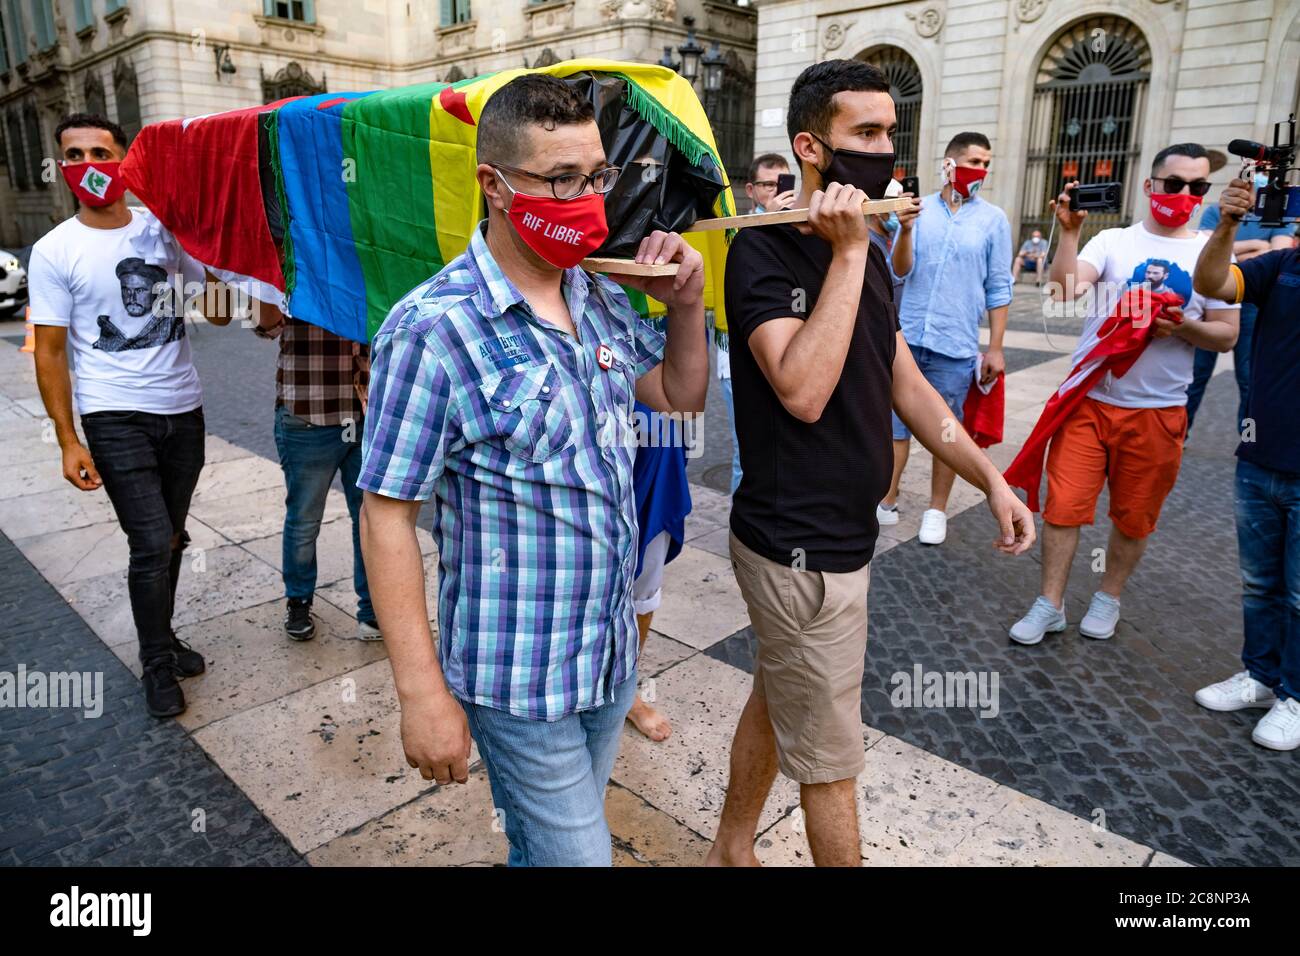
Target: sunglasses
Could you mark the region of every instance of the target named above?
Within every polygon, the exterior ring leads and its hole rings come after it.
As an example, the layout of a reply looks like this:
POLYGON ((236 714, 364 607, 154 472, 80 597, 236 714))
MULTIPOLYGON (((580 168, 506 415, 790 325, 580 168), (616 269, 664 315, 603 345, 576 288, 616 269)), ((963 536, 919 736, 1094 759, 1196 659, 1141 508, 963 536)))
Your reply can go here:
POLYGON ((1162 183, 1164 194, 1173 194, 1180 193, 1186 187, 1191 195, 1200 197, 1206 195, 1210 189, 1212 184, 1206 180, 1197 180, 1188 182, 1176 176, 1167 177, 1152 177, 1152 183, 1162 183))

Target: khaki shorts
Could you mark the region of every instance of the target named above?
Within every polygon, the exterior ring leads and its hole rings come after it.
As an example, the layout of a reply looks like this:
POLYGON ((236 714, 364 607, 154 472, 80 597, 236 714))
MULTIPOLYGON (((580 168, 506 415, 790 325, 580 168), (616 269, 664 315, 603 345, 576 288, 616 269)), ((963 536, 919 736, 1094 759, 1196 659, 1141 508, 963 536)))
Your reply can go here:
POLYGON ((850 573, 799 571, 756 554, 731 534, 729 541, 733 568, 757 638, 753 692, 765 699, 776 740, 779 768, 788 777, 806 785, 855 778, 866 766, 860 701, 867 643, 867 596, 871 565, 850 573))

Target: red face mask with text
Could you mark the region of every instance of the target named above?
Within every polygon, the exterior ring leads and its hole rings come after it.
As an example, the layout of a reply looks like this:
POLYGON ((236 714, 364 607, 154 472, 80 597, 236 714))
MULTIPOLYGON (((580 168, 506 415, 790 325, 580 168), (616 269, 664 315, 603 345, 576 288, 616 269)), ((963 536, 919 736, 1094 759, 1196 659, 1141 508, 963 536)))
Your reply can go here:
POLYGON ((987 175, 988 170, 971 167, 954 166, 952 172, 952 183, 955 190, 963 197, 968 199, 973 197, 981 188, 982 182, 987 175))
POLYGON ((513 196, 508 216, 522 240, 541 258, 557 268, 566 269, 575 266, 598 248, 608 236, 603 194, 589 193, 567 200, 531 195, 512 190, 513 196))
POLYGON ((1194 196, 1188 193, 1176 193, 1172 194, 1152 193, 1150 197, 1150 207, 1153 217, 1160 225, 1170 228, 1177 228, 1187 224, 1193 211, 1202 201, 1202 197, 1194 196))
POLYGON ((126 190, 126 183, 119 174, 120 161, 106 162, 85 162, 72 164, 62 163, 60 168, 65 181, 78 200, 85 206, 100 207, 110 205, 122 197, 126 190))

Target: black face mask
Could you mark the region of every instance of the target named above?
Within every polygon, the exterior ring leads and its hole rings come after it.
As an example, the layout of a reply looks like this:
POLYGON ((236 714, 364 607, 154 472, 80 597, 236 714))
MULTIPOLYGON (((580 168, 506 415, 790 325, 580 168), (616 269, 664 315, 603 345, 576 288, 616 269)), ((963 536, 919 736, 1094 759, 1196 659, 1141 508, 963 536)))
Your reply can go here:
POLYGON ((831 158, 824 170, 819 170, 824 185, 834 182, 854 186, 864 191, 871 200, 885 199, 885 191, 893 177, 895 153, 871 153, 832 147, 815 134, 810 134, 830 152, 831 158))

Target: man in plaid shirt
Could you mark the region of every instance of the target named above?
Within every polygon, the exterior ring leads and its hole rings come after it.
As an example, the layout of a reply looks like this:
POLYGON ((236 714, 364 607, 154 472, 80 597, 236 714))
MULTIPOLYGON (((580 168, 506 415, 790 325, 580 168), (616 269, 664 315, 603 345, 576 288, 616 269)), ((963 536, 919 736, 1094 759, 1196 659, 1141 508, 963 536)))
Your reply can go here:
POLYGON ((475 230, 467 251, 395 305, 373 342, 374 366, 360 487, 366 491, 361 536, 402 711, 402 740, 409 764, 439 784, 467 781, 471 736, 477 741, 510 845, 511 865, 610 865, 612 844, 604 815, 604 791, 636 687, 637 633, 631 597, 637 534, 629 427, 634 398, 659 411, 703 411, 708 377, 701 256, 678 235, 656 232, 641 242, 637 262, 680 262, 676 276, 618 278, 668 305, 667 338, 639 318, 614 280, 557 265, 537 252, 524 209, 552 225, 567 216, 567 235, 604 235, 603 198, 618 176, 607 163, 590 104, 557 78, 530 74, 506 83, 486 104, 479 119, 477 178, 488 202, 488 220, 475 230), (437 653, 430 632, 415 521, 423 501, 433 498, 440 563, 437 653))
POLYGON ((352 520, 354 585, 358 599, 358 639, 381 640, 370 596, 361 552, 358 522, 363 493, 355 485, 361 469, 361 446, 369 363, 369 347, 340 337, 315 325, 279 315, 278 324, 254 328, 264 338, 280 337, 276 381, 275 440, 286 483, 286 513, 282 538, 282 567, 287 603, 285 631, 293 641, 308 641, 316 633, 311 608, 317 581, 316 546, 329 489, 338 473, 352 520))

